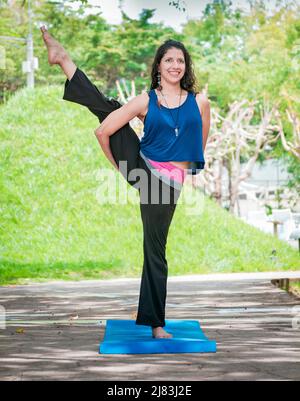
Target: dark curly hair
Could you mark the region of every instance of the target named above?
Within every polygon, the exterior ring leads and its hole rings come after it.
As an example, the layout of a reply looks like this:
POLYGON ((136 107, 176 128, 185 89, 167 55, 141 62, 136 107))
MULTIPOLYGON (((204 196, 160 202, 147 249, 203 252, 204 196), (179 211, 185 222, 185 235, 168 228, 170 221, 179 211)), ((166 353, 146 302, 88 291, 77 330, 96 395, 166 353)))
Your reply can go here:
POLYGON ((160 64, 161 60, 166 53, 170 48, 176 48, 182 50, 184 55, 185 63, 186 70, 184 75, 180 82, 181 88, 189 92, 197 93, 196 84, 197 86, 196 79, 193 68, 193 64, 189 53, 185 47, 182 42, 177 41, 169 39, 165 41, 157 50, 152 66, 151 77, 152 80, 150 89, 154 89, 159 88, 157 76, 158 72, 158 65, 160 64))

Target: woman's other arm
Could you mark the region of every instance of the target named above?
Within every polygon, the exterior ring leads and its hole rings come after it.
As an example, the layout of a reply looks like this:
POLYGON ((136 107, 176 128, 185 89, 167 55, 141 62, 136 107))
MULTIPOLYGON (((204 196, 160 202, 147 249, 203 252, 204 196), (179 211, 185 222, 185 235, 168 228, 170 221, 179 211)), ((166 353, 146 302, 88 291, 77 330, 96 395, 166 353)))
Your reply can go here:
POLYGON ((210 102, 205 95, 201 94, 197 94, 196 99, 201 115, 202 119, 202 125, 203 145, 203 152, 204 152, 206 145, 209 132, 210 128, 210 117, 211 119, 210 112, 210 102))
POLYGON ((135 117, 139 116, 143 112, 147 106, 149 101, 149 97, 147 93, 142 93, 131 100, 120 108, 110 113, 105 119, 99 127, 95 130, 95 134, 100 145, 104 153, 108 159, 113 165, 117 170, 118 167, 115 161, 110 148, 110 144, 109 137, 115 133, 121 128, 128 123, 135 117))

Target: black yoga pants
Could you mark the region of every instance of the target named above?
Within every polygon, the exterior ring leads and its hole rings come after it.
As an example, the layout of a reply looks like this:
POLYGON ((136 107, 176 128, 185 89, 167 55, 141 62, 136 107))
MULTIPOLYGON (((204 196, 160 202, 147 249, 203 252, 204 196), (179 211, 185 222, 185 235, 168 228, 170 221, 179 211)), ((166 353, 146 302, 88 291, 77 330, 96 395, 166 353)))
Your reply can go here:
MULTIPOLYGON (((127 171, 120 171, 129 184, 138 190, 140 195, 140 209, 143 226, 143 251, 144 257, 136 324, 156 327, 165 326, 165 310, 167 291, 168 264, 166 258, 166 246, 169 229, 181 191, 170 186, 161 180, 152 173, 139 153, 140 149, 140 139, 128 123, 110 137, 110 145, 113 156, 118 166, 120 161, 127 161, 127 171), (147 175, 148 179, 146 184, 140 185, 140 178, 138 174, 131 174, 141 168, 147 175)), ((71 80, 66 80, 63 99, 77 103, 87 107, 101 122, 113 111, 122 106, 117 100, 105 97, 78 67, 71 80)))

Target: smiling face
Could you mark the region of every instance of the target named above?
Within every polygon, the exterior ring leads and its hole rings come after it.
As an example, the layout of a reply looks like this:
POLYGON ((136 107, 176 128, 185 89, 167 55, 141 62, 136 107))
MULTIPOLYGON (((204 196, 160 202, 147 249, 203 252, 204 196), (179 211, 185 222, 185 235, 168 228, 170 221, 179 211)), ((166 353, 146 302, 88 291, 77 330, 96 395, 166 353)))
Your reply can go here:
POLYGON ((182 51, 183 50, 173 47, 168 50, 162 58, 158 68, 161 74, 162 86, 164 81, 174 84, 175 83, 179 83, 183 77, 185 73, 186 68, 184 55, 182 51))

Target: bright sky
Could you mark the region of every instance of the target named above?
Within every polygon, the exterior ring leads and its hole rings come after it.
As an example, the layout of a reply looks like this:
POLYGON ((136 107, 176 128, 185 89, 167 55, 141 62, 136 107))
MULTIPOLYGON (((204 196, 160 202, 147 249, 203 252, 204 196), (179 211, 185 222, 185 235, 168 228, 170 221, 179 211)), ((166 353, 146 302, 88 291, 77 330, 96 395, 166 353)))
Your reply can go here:
MULTIPOLYGON (((165 26, 170 26, 179 32, 182 29, 181 24, 185 23, 190 19, 196 19, 200 17, 207 3, 212 3, 212 0, 189 0, 181 1, 180 4, 185 7, 186 11, 185 12, 177 10, 174 6, 169 5, 170 0, 122 0, 123 8, 124 12, 131 18, 137 19, 143 8, 156 9, 154 16, 150 22, 163 22, 165 26)), ((88 0, 89 4, 100 6, 101 8, 103 17, 111 24, 119 24, 121 21, 121 13, 119 7, 119 0, 88 0)), ((238 7, 245 10, 249 10, 249 0, 232 0, 233 6, 234 8, 238 7)), ((277 0, 265 0, 265 4, 269 10, 274 9, 277 0)))
MULTIPOLYGON (((134 18, 136 19, 143 8, 156 9, 154 16, 150 22, 163 22, 166 26, 170 26, 179 31, 181 30, 181 24, 186 23, 188 19, 201 17, 202 13, 208 1, 206 0, 184 0, 186 10, 185 12, 177 10, 174 6, 169 5, 169 0, 123 0, 123 10, 130 18, 134 18)), ((121 13, 118 7, 119 3, 119 0, 89 0, 89 3, 93 5, 97 5, 101 7, 103 17, 110 23, 117 24, 121 22, 121 13)), ((233 0, 234 5, 244 9, 250 9, 247 6, 247 0, 233 0)))

